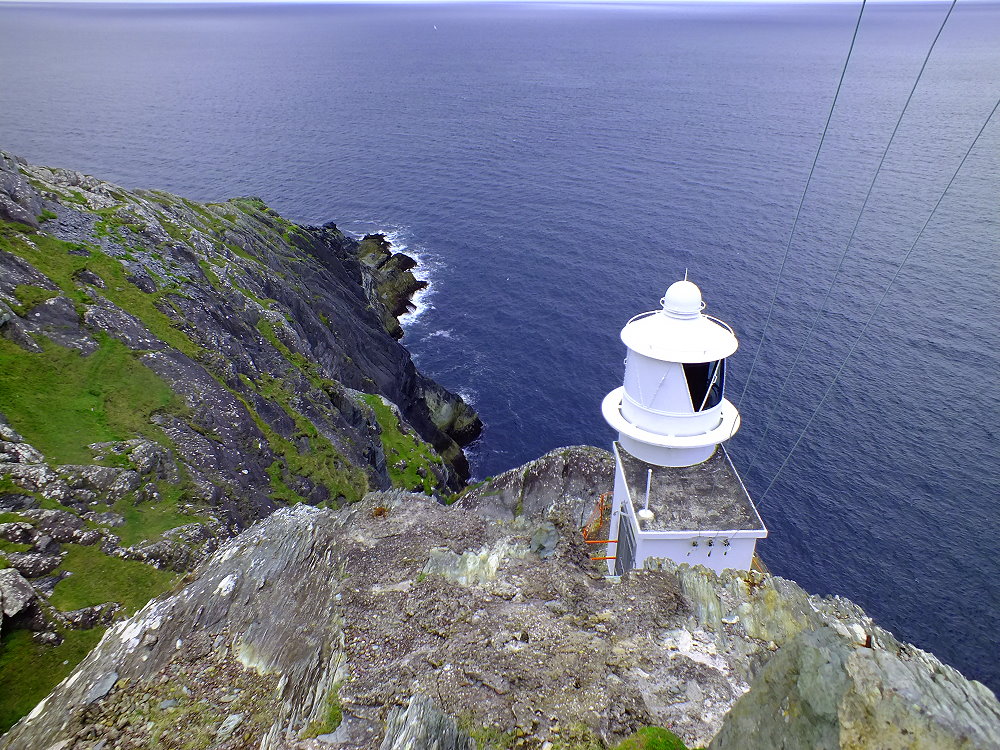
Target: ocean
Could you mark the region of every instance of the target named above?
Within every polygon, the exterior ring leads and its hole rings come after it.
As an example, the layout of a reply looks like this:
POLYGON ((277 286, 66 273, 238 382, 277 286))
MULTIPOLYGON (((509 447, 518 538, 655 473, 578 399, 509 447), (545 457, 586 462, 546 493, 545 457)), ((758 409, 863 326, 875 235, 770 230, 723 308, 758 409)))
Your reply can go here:
POLYGON ((471 400, 488 426, 469 452, 476 477, 493 476, 560 445, 587 443, 608 448, 614 436, 600 416, 600 399, 623 380, 621 326, 636 313, 655 308, 667 285, 687 274, 701 287, 711 313, 734 325, 742 346, 730 362, 728 395, 740 403, 744 426, 729 448, 772 534, 759 548, 771 569, 815 593, 848 595, 885 626, 995 689, 1000 688, 995 626, 1000 610, 1000 452, 998 446, 1000 203, 1000 122, 990 122, 794 454, 787 455, 1000 93, 1000 4, 962 0, 946 25, 890 150, 825 311, 809 333, 893 127, 948 5, 942 2, 869 4, 778 284, 778 271, 860 8, 854 4, 754 4, 134 5, 0 5, 0 146, 34 162, 77 169, 133 187, 161 188, 203 201, 255 194, 300 223, 336 222, 350 232, 385 231, 398 248, 417 255, 431 285, 406 323, 405 341, 421 369, 471 400), (775 287, 778 295, 752 378, 746 382, 775 287), (776 398, 800 347, 804 350, 777 405, 776 398))

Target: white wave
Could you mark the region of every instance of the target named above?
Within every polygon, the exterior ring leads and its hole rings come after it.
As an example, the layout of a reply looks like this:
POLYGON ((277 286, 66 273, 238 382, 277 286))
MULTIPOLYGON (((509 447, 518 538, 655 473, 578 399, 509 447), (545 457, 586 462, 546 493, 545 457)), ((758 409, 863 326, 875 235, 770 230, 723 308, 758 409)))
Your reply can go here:
POLYGON ((414 294, 410 301, 411 309, 399 316, 400 323, 405 331, 413 327, 414 323, 426 312, 435 308, 431 300, 435 293, 433 278, 440 265, 424 248, 418 245, 412 246, 408 227, 377 221, 359 221, 346 223, 341 229, 350 236, 356 239, 360 239, 369 234, 382 234, 388 242, 392 252, 404 253, 414 259, 417 265, 411 271, 418 280, 426 282, 426 286, 414 294))
POLYGON ((453 333, 451 329, 438 329, 426 334, 425 337, 426 339, 438 337, 448 339, 453 339, 453 333))
POLYGON ((459 389, 455 391, 465 402, 474 408, 479 399, 479 394, 475 391, 464 389, 459 389))

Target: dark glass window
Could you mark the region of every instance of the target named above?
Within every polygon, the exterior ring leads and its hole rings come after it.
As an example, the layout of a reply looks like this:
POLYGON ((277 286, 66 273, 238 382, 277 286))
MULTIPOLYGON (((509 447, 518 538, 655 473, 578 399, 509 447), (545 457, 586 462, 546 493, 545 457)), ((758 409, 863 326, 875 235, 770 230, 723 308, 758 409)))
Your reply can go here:
POLYGON ((719 360, 714 362, 698 363, 685 363, 683 366, 693 406, 695 411, 701 411, 715 407, 722 401, 724 386, 725 360, 719 360))

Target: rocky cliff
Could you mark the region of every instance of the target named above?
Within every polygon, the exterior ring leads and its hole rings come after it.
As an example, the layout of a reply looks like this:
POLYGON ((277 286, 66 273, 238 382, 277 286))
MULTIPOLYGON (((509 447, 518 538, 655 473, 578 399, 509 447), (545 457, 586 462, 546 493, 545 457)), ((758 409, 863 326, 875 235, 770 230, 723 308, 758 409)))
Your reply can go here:
POLYGON ((321 748, 572 748, 633 747, 644 727, 666 727, 689 744, 728 748, 992 748, 1000 746, 1000 706, 991 692, 881 629, 847 599, 811 597, 790 581, 755 573, 725 572, 661 563, 617 580, 601 576, 579 534, 579 524, 609 480, 607 455, 590 447, 561 450, 475 489, 452 507, 402 491, 376 492, 340 510, 299 506, 278 512, 222 547, 175 592, 157 599, 129 620, 115 624, 77 670, 0 742, 2 749, 112 747, 321 748), (514 486, 524 509, 505 520, 491 519, 474 508, 483 497, 500 497, 514 486))
POLYGON ((0 725, 7 726, 25 706, 8 696, 27 687, 8 680, 17 665, 39 660, 77 661, 99 632, 82 633, 142 604, 229 537, 280 507, 300 502, 335 507, 358 500, 369 490, 399 487, 446 495, 463 488, 469 469, 461 449, 482 429, 477 416, 461 399, 420 374, 397 339, 403 334, 397 318, 420 283, 411 274, 412 260, 393 253, 379 234, 355 241, 331 224, 310 228, 287 221, 254 197, 206 205, 158 191, 130 190, 71 171, 33 166, 0 151, 0 554, 4 647, 0 683, 0 725))
POLYGON ((400 345, 397 315, 416 284, 407 262, 375 235, 357 243, 334 228, 291 225, 254 198, 203 205, 162 193, 129 191, 75 173, 32 167, 4 155, 0 170, 0 513, 1 711, 8 724, 29 711, 0 741, 0 750, 142 748, 458 750, 573 750, 838 748, 856 750, 1000 748, 1000 704, 989 690, 886 632, 846 598, 811 596, 791 581, 754 572, 713 572, 658 560, 619 579, 605 577, 579 533, 614 480, 610 454, 592 447, 563 448, 476 486, 462 488, 466 467, 459 447, 479 433, 478 419, 459 399, 418 374, 400 345))

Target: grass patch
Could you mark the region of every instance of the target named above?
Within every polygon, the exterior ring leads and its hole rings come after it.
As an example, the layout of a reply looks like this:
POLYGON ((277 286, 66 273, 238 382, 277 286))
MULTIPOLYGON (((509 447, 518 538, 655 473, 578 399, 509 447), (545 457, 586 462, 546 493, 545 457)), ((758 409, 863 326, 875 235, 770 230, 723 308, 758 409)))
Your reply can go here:
POLYGON ((92 209, 91 212, 99 217, 94 226, 94 232, 97 237, 115 236, 122 239, 121 228, 127 228, 138 234, 146 229, 146 225, 122 218, 118 212, 124 205, 106 208, 92 209))
POLYGON ((78 663, 96 646, 104 632, 104 628, 95 628, 90 630, 67 630, 61 633, 64 640, 59 646, 52 647, 37 644, 32 640, 31 633, 25 630, 16 630, 4 635, 0 649, 0 732, 4 732, 26 714, 76 667, 78 663))
POLYGON ((650 726, 641 729, 617 745, 613 750, 688 750, 686 745, 678 736, 666 729, 659 727, 650 726))
POLYGON ((125 345, 114 339, 99 334, 100 348, 86 358, 78 351, 41 340, 42 352, 26 352, 9 340, 0 338, 0 399, 10 424, 51 461, 59 463, 91 463, 93 459, 87 445, 91 443, 127 439, 139 434, 155 439, 161 432, 148 419, 158 410, 180 410, 184 405, 165 382, 141 363, 125 345))
POLYGON ((324 734, 331 733, 339 727, 342 721, 342 708, 339 697, 339 684, 334 684, 327 696, 324 716, 319 720, 312 721, 303 732, 302 739, 309 739, 324 734))
POLYGON ((58 569, 75 573, 57 584, 49 601, 60 610, 69 611, 112 601, 122 603, 127 614, 133 614, 151 599, 169 589, 176 576, 173 572, 159 570, 141 562, 107 556, 96 546, 85 546, 67 543, 63 548, 68 552, 58 569))
POLYGON ((38 218, 40 222, 44 222, 52 220, 57 218, 57 214, 51 210, 45 209, 39 214, 38 218))
POLYGON ((261 317, 256 324, 257 330, 274 348, 278 350, 289 363, 309 379, 313 386, 322 389, 323 385, 322 378, 315 362, 296 352, 292 352, 278 337, 274 325, 261 317))
POLYGON ((155 539, 166 531, 183 525, 200 521, 198 517, 183 513, 178 510, 178 504, 186 489, 186 485, 168 485, 161 483, 159 487, 162 500, 157 503, 144 503, 137 506, 130 497, 122 498, 111 508, 125 518, 125 524, 112 530, 120 537, 122 546, 131 546, 146 540, 155 539))
POLYGON ((121 308, 140 319, 152 334, 192 358, 196 358, 200 350, 155 303, 174 291, 168 288, 148 295, 126 279, 128 273, 119 261, 99 251, 96 247, 63 241, 46 235, 22 231, 17 225, 10 222, 0 222, 0 248, 25 259, 43 273, 61 289, 63 294, 76 302, 89 303, 90 299, 84 291, 78 288, 73 276, 78 272, 86 269, 101 277, 108 286, 100 292, 121 308))
POLYGON ((280 379, 265 377, 255 383, 244 377, 244 383, 255 390, 262 396, 279 404, 295 422, 298 438, 306 438, 309 450, 301 451, 296 444, 280 435, 260 417, 247 400, 234 392, 235 396, 240 399, 266 437, 270 446, 283 460, 274 462, 267 470, 271 483, 271 497, 291 503, 302 502, 304 498, 288 486, 285 471, 304 477, 327 488, 332 498, 343 496, 347 502, 357 502, 368 489, 368 480, 364 471, 352 465, 314 425, 292 406, 292 395, 280 379))
POLYGON ((496 727, 482 725, 477 723, 468 712, 459 717, 457 723, 459 729, 469 735, 476 744, 477 750, 509 750, 514 747, 516 739, 513 733, 504 731, 496 727))
POLYGON ((58 291, 35 286, 22 284, 15 287, 14 294, 18 304, 12 307, 18 315, 23 316, 34 307, 43 302, 59 295, 58 291))
POLYGON ((385 455, 390 478, 394 486, 410 490, 421 490, 429 494, 435 487, 433 466, 441 466, 442 460, 429 444, 404 431, 400 422, 393 410, 376 394, 363 394, 362 399, 373 409, 380 428, 380 437, 385 455), (399 469, 401 461, 406 465, 399 469), (420 475, 421 469, 426 476, 420 475))
POLYGON ((218 276, 212 268, 208 261, 199 258, 198 264, 204 274, 212 286, 217 289, 222 289, 222 284, 218 276))

